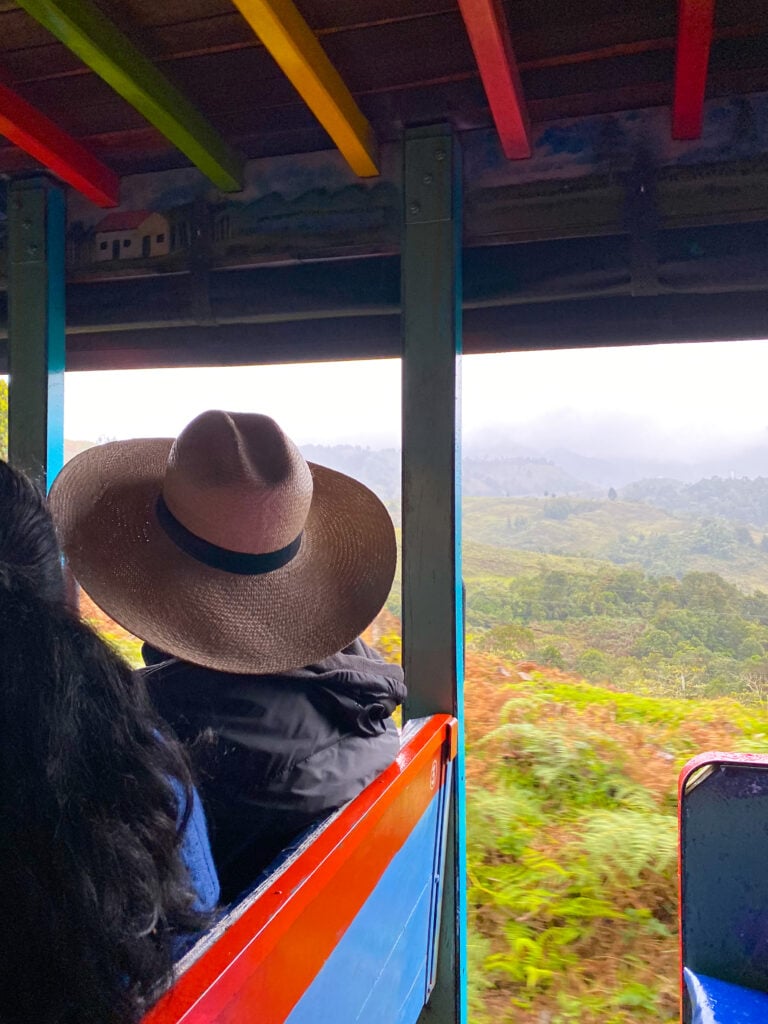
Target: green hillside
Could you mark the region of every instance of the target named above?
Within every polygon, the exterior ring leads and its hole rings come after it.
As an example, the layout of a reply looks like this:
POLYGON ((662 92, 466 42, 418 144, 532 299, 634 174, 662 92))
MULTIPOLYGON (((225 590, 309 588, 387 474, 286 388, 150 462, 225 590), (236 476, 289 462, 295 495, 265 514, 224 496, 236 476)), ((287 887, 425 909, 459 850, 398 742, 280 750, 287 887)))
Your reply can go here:
POLYGON ((687 484, 676 480, 660 478, 637 481, 621 489, 621 498, 627 501, 642 501, 678 515, 705 517, 715 516, 731 520, 763 530, 768 528, 768 478, 729 478, 714 477, 687 484))
MULTIPOLYGON (((464 504, 464 533, 468 541, 494 546, 638 566, 653 574, 681 576, 686 572, 713 572, 746 589, 768 588, 768 542, 763 546, 760 532, 728 520, 713 518, 698 519, 674 515, 641 502, 557 498, 466 498, 464 504)), ((471 562, 467 559, 466 570, 472 572, 471 562)))

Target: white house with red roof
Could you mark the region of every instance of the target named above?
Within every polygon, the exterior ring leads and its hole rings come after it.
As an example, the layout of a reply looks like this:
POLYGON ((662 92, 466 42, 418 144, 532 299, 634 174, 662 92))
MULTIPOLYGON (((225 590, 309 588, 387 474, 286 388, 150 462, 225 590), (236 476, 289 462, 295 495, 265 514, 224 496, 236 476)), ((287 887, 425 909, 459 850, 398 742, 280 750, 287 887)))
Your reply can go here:
POLYGON ((110 213, 95 225, 95 260, 100 261, 126 260, 168 255, 170 248, 168 219, 160 213, 143 210, 110 213))

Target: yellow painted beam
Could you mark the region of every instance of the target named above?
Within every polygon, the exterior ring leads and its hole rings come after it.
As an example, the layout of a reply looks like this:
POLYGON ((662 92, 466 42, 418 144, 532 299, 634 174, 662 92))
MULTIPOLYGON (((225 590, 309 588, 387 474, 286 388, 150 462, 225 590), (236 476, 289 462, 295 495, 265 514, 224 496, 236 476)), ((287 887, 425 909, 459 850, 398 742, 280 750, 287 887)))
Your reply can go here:
POLYGON ((372 129, 310 28, 291 0, 233 0, 236 6, 330 136, 355 173, 363 177, 379 175, 377 143, 372 129))

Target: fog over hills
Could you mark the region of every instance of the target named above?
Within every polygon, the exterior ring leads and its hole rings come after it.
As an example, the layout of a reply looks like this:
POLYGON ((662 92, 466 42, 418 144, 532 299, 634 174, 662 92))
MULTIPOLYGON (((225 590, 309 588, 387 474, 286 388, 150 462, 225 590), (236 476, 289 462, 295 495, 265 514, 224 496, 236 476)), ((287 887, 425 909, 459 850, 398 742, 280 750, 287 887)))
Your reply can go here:
MULTIPOLYGON (((466 445, 463 462, 463 491, 466 496, 511 497, 544 497, 556 495, 591 497, 605 496, 611 487, 618 491, 640 481, 663 479, 684 485, 715 477, 725 480, 768 477, 768 450, 755 445, 742 450, 689 461, 667 460, 636 456, 618 457, 589 457, 564 447, 542 450, 520 445, 510 444, 505 455, 473 445, 466 445)), ((400 450, 392 448, 378 450, 349 445, 324 446, 307 444, 301 448, 308 460, 323 464, 361 480, 386 501, 396 500, 400 494, 400 450)), ((653 488, 642 491, 642 500, 648 500, 653 488)))
MULTIPOLYGON (((671 436, 655 424, 626 417, 580 417, 563 412, 512 428, 508 425, 466 433, 463 449, 463 493, 469 497, 536 497, 569 496, 589 498, 605 497, 612 488, 625 500, 640 500, 677 512, 693 500, 684 487, 716 477, 726 481, 768 478, 768 432, 764 441, 756 435, 736 437, 716 436, 705 427, 671 436), (664 487, 647 485, 648 481, 667 481, 664 487), (644 486, 628 489, 642 481, 644 486)), ((399 448, 345 444, 301 445, 306 458, 362 480, 385 501, 396 501, 400 498, 401 456, 399 448)), ((82 441, 66 441, 67 458, 93 443, 82 441)), ((724 514, 713 509, 709 514, 724 514)))
POLYGON ((511 427, 507 424, 466 432, 464 443, 464 455, 471 458, 511 457, 547 458, 577 479, 601 489, 619 487, 644 478, 663 477, 690 483, 709 477, 749 477, 768 476, 768 426, 737 429, 714 408, 711 419, 674 427, 643 418, 627 415, 580 415, 570 410, 564 410, 511 427))

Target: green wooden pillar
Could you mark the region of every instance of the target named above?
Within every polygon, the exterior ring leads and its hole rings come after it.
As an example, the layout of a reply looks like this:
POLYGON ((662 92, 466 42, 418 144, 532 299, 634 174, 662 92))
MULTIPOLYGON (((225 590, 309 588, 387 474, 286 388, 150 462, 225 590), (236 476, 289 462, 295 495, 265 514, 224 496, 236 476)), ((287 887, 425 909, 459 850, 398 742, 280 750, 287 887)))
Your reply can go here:
POLYGON ((403 399, 403 637, 404 665, 409 691, 405 712, 407 719, 444 711, 458 716, 460 724, 460 752, 455 764, 436 985, 421 1018, 431 1024, 466 1024, 466 885, 464 825, 463 710, 463 604, 460 547, 461 543, 459 377, 461 338, 461 163, 459 147, 450 129, 441 126, 408 131, 404 144, 404 228, 402 254, 403 399))
POLYGON ((64 262, 65 208, 63 191, 46 178, 36 177, 12 182, 9 192, 9 461, 25 471, 42 487, 47 489, 63 463, 63 420, 65 341, 64 262))

